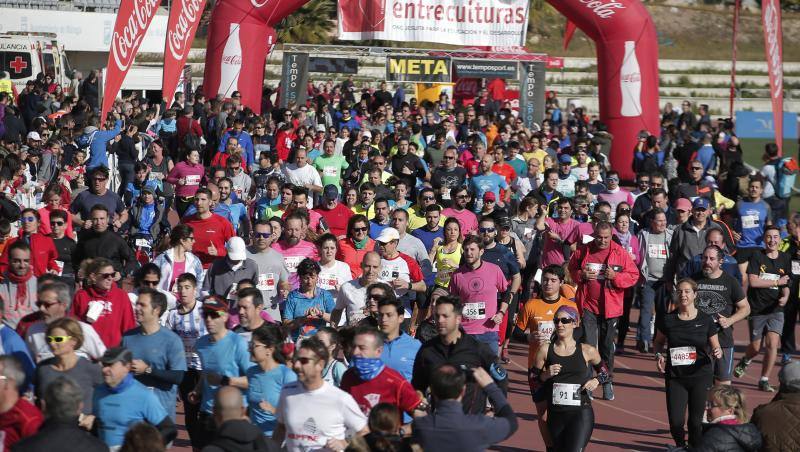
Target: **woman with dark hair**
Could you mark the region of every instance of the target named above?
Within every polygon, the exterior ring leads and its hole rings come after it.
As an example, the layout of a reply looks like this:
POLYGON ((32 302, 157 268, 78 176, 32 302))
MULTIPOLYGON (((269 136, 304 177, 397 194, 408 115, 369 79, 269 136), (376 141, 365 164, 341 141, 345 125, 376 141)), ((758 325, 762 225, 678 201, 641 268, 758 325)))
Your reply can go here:
POLYGON ((200 160, 201 156, 199 151, 193 149, 186 152, 184 160, 173 167, 166 178, 166 182, 174 185, 176 198, 175 205, 177 212, 181 218, 192 203, 195 194, 205 179, 205 168, 200 160))
POLYGON ((316 333, 318 329, 330 321, 330 315, 335 306, 335 302, 329 291, 320 289, 317 286, 320 269, 319 264, 310 258, 306 258, 297 265, 297 273, 299 280, 299 288, 290 292, 283 310, 283 322, 291 331, 293 339, 310 336, 316 333))
POLYGON ((402 426, 400 412, 397 406, 389 403, 380 403, 371 408, 368 420, 368 424, 370 433, 362 437, 358 436, 353 438, 347 450, 349 451, 368 452, 374 451, 387 452, 404 452, 412 450, 410 446, 400 433, 400 429, 402 426))
POLYGON ((202 281, 202 275, 203 273, 201 260, 191 252, 194 241, 193 228, 180 222, 172 230, 170 234, 170 245, 171 247, 155 258, 152 263, 161 268, 161 278, 158 285, 158 289, 178 293, 175 283, 178 277, 184 273, 190 273, 194 275, 197 281, 202 281))
POLYGON ((286 358, 283 354, 282 349, 284 338, 279 326, 266 324, 252 331, 252 339, 249 345, 251 359, 256 365, 251 367, 246 373, 248 380, 247 398, 249 415, 254 425, 260 428, 265 436, 271 436, 277 423, 275 415, 281 390, 287 384, 298 380, 296 375, 286 364, 286 358))
POLYGON ((370 223, 366 216, 361 214, 354 214, 348 222, 347 231, 347 237, 338 241, 338 250, 335 259, 345 262, 350 268, 353 279, 357 278, 362 274, 361 266, 364 256, 369 252, 375 250, 375 242, 369 236, 370 223))

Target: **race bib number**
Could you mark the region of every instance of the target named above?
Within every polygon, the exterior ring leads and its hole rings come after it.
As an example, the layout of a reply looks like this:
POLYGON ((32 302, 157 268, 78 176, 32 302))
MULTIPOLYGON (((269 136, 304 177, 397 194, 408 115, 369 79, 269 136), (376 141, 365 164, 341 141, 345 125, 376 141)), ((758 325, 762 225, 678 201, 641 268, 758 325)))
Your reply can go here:
MULTIPOLYGON (((777 274, 767 273, 760 273, 759 278, 768 281, 779 281, 780 277, 781 276, 777 274)), ((780 288, 776 287, 770 287, 770 289, 774 290, 778 290, 780 288)))
POLYGON ((481 320, 486 318, 486 310, 484 302, 476 302, 472 303, 467 303, 464 305, 463 314, 464 317, 471 320, 481 320))
POLYGON ((331 166, 327 166, 323 168, 323 175, 329 177, 337 177, 338 175, 338 168, 336 167, 331 166))
POLYGON ((236 193, 237 197, 241 199, 243 194, 243 187, 235 185, 233 187, 233 191, 236 193))
POLYGON ((238 283, 233 283, 230 287, 230 288, 226 297, 229 300, 236 300, 237 298, 237 293, 238 283))
POLYGON ((553 321, 540 321, 537 325, 537 332, 544 335, 551 336, 555 330, 555 325, 553 321))
POLYGON ((760 220, 758 215, 745 215, 741 217, 742 227, 743 229, 758 228, 760 225, 760 220))
POLYGON ((275 277, 274 273, 266 273, 264 274, 259 274, 258 276, 257 289, 263 291, 274 291, 276 286, 275 281, 275 277))
POLYGON ((162 173, 158 172, 151 172, 148 176, 148 180, 161 180, 162 178, 162 173))
POLYGON ((665 244, 648 244, 648 257, 655 259, 667 259, 667 248, 665 244))
POLYGON ((566 406, 581 406, 581 397, 580 393, 581 389, 581 385, 577 384, 561 383, 553 383, 552 403, 555 405, 566 406))
POLYGON ((302 260, 304 256, 287 256, 283 259, 285 260, 285 264, 289 273, 295 273, 298 265, 302 260))
POLYGON ((793 260, 792 263, 792 274, 795 275, 800 275, 800 260, 793 260))
POLYGON ((588 271, 592 271, 597 273, 598 277, 596 278, 599 280, 604 280, 605 278, 604 273, 606 269, 606 265, 601 263, 587 263, 586 267, 588 271))
POLYGON ((444 189, 441 194, 441 198, 444 200, 451 200, 451 194, 449 189, 444 189))
POLYGON ((150 244, 148 240, 146 239, 140 238, 135 240, 135 245, 138 247, 146 248, 150 248, 150 244))
POLYGON ((575 187, 574 189, 575 184, 573 179, 569 178, 567 179, 559 179, 556 190, 563 194, 567 197, 571 197, 574 193, 575 187))
POLYGON ((318 281, 318 287, 327 290, 335 290, 338 286, 338 281, 337 277, 333 274, 320 274, 318 281))
POLYGON ((186 185, 198 185, 200 184, 201 176, 199 175, 190 175, 186 177, 186 185))
POLYGON ((670 361, 672 366, 680 366, 691 365, 695 363, 697 358, 697 354, 695 346, 686 346, 684 347, 680 347, 670 348, 670 361))
POLYGON ((63 272, 64 264, 64 262, 59 260, 58 260, 53 261, 55 262, 58 268, 58 276, 61 276, 63 272))
POLYGON ((531 240, 533 236, 533 228, 525 227, 523 231, 523 236, 525 240, 531 240))

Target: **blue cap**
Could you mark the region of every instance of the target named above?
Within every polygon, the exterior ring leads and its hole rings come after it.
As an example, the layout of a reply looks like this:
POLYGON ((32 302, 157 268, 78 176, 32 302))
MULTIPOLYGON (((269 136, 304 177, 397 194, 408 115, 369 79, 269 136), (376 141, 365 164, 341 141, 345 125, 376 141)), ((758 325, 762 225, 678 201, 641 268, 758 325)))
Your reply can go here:
POLYGON ((329 184, 325 186, 323 190, 323 194, 324 198, 329 200, 333 200, 338 198, 339 194, 338 188, 334 185, 333 184, 329 184))
POLYGON ((559 162, 563 164, 571 164, 572 162, 572 158, 570 155, 566 154, 561 154, 559 157, 559 162))
POLYGON ((710 207, 710 203, 708 199, 706 198, 700 197, 696 199, 695 199, 692 204, 693 209, 707 209, 710 207))

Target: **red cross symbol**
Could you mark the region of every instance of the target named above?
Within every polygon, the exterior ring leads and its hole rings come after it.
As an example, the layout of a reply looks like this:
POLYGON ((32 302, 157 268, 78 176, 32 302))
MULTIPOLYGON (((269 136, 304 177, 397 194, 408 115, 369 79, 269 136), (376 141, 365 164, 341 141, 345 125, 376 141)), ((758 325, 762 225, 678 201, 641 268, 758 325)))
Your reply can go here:
POLYGON ((18 56, 10 63, 10 66, 14 71, 17 74, 23 73, 21 72, 28 67, 28 63, 24 61, 22 57, 18 56))

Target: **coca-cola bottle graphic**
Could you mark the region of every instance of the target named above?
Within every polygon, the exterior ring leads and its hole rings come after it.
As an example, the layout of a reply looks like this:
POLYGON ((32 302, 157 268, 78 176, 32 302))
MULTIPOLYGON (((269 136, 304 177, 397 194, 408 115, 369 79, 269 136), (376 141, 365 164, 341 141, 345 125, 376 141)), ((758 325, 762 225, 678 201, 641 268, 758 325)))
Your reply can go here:
POLYGON ((345 32, 380 32, 384 31, 385 23, 385 0, 341 0, 339 3, 340 12, 339 19, 342 24, 342 30, 345 32))
POLYGON ((238 91, 238 82, 241 70, 242 58, 242 52, 239 34, 240 24, 236 23, 231 23, 228 38, 222 54, 220 84, 218 90, 219 94, 224 94, 224 98, 228 99, 234 91, 238 91))
POLYGON ((635 117, 642 115, 641 98, 641 88, 642 84, 640 68, 636 55, 634 41, 625 41, 625 49, 624 56, 620 72, 620 84, 622 104, 620 114, 624 117, 635 117))

